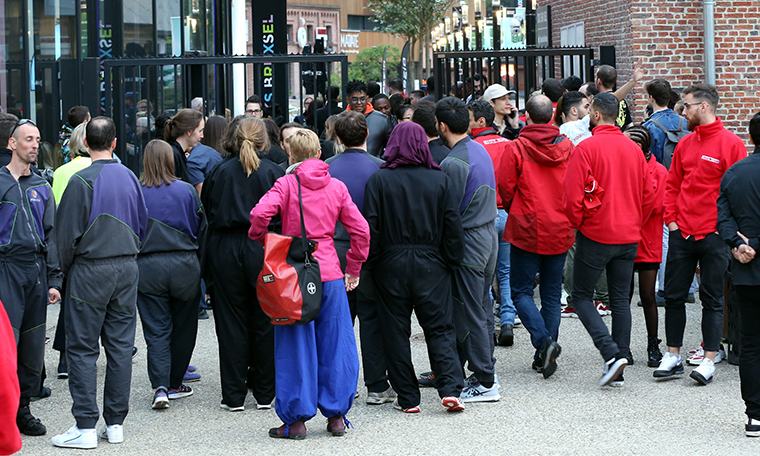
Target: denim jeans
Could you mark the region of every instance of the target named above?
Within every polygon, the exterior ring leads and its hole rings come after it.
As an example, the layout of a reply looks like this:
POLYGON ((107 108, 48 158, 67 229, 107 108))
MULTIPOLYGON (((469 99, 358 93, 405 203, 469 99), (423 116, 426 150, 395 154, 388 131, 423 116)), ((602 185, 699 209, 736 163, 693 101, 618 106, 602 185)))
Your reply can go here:
POLYGON ((573 301, 577 314, 605 361, 620 356, 627 355, 630 345, 631 317, 629 295, 632 272, 638 244, 618 244, 612 245, 599 243, 588 238, 579 231, 576 235, 576 250, 573 280, 573 301), (612 336, 607 327, 592 301, 595 285, 605 269, 607 274, 610 303, 612 314, 612 336))
POLYGON ((500 319, 500 326, 507 324, 514 324, 516 309, 511 296, 510 286, 510 243, 504 240, 503 237, 508 215, 503 209, 498 209, 498 214, 495 220, 496 229, 499 236, 499 241, 496 271, 499 282, 499 286, 501 298, 500 319))
POLYGON ((540 255, 511 246, 511 263, 514 267, 510 278, 511 284, 512 299, 523 324, 531 336, 531 344, 539 351, 549 339, 556 341, 561 318, 561 304, 562 276, 566 253, 555 255, 540 255), (541 277, 539 291, 541 299, 541 309, 540 312, 533 301, 535 275, 538 271, 541 277))

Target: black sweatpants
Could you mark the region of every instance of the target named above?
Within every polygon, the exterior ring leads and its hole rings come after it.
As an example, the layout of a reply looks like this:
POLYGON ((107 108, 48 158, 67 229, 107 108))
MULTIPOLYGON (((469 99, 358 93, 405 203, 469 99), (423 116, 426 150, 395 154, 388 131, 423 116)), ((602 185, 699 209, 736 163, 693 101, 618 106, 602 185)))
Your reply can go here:
POLYGON ((17 360, 20 391, 20 409, 28 406, 30 397, 37 396, 41 388, 41 377, 44 364, 44 354, 47 295, 48 291, 45 260, 34 254, 24 258, 12 258, 0 255, 0 297, 12 326, 17 345, 17 360))
POLYGON ((741 320, 741 329, 740 376, 742 397, 746 406, 746 413, 749 418, 760 420, 760 286, 747 286, 735 285, 741 320))
POLYGON ((712 233, 697 242, 692 236, 685 240, 680 230, 670 232, 665 278, 665 318, 666 340, 668 347, 681 347, 686 323, 686 315, 685 304, 696 267, 700 266, 700 278, 699 295, 702 306, 702 316, 701 327, 705 351, 717 351, 722 337, 724 301, 724 281, 729 263, 729 249, 718 234, 712 233))
POLYGON ((231 407, 243 406, 249 386, 253 391, 253 395, 259 404, 270 404, 275 397, 274 346, 274 331, 269 319, 262 310, 256 294, 256 283, 263 265, 264 251, 261 244, 248 238, 246 231, 234 232, 212 233, 207 247, 209 273, 214 289, 214 317, 219 348, 222 395, 222 402, 231 407))
POLYGON ((80 429, 94 429, 99 417, 97 402, 97 362, 100 352, 99 338, 105 351, 107 362, 103 399, 103 417, 107 425, 122 424, 128 412, 132 370, 132 351, 135 336, 138 269, 136 259, 130 256, 91 260, 76 257, 68 273, 67 294, 67 304, 65 308, 66 330, 66 356, 69 372, 69 387, 73 402, 72 412, 80 429))
MULTIPOLYGON (((389 385, 381 325, 378 311, 374 281, 371 272, 364 267, 361 272, 359 286, 354 290, 347 292, 352 321, 358 316, 360 327, 360 339, 364 382, 368 392, 382 392, 388 389, 389 385)), ((340 262, 342 272, 346 267, 346 254, 351 244, 345 241, 335 240, 335 246, 340 262)))
POLYGON ((138 257, 139 281, 137 302, 147 348, 148 372, 153 390, 159 387, 175 389, 180 386, 189 363, 196 343, 198 320, 197 304, 200 297, 200 265, 196 252, 192 251, 145 254, 138 257))
POLYGON ((390 381, 398 396, 399 404, 406 409, 420 404, 420 392, 412 362, 409 338, 411 334, 411 315, 414 311, 425 335, 430 365, 435 375, 434 384, 441 398, 448 396, 459 397, 463 384, 463 377, 456 350, 456 335, 454 327, 451 288, 451 272, 443 263, 438 253, 431 249, 406 249, 394 251, 388 258, 372 265, 379 314, 390 381))

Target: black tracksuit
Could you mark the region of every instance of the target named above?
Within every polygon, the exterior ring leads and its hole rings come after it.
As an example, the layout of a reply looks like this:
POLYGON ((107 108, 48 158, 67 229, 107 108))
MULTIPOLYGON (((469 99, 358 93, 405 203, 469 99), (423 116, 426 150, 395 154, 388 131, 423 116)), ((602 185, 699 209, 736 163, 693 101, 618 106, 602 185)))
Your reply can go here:
POLYGON ((91 166, 76 173, 71 178, 61 199, 56 218, 57 245, 62 269, 67 278, 65 315, 66 333, 66 354, 69 373, 69 387, 73 402, 72 412, 80 429, 93 429, 100 416, 96 402, 97 374, 96 363, 100 353, 99 338, 108 358, 103 399, 103 416, 107 425, 122 424, 128 412, 132 367, 132 348, 134 344, 138 277, 137 255, 147 227, 147 211, 139 183, 133 173, 113 159, 93 161, 91 166))
POLYGON ((262 245, 248 237, 250 211, 284 172, 282 168, 268 160, 261 160, 259 169, 247 176, 237 156, 232 156, 225 159, 214 167, 204 182, 201 197, 207 216, 209 228, 203 265, 204 278, 213 288, 215 324, 219 345, 222 392, 222 402, 229 407, 243 406, 247 392, 247 382, 259 404, 271 404, 275 394, 274 379, 274 331, 269 319, 262 311, 256 293, 256 283, 263 265, 264 253, 262 245))
POLYGON ((0 171, 0 297, 13 329, 18 349, 18 375, 21 394, 20 409, 28 406, 30 397, 38 394, 41 387, 41 376, 44 363, 44 353, 46 310, 49 287, 61 288, 61 274, 59 269, 53 229, 56 209, 52 190, 45 180, 33 172, 16 180, 7 167, 1 166, 0 171))
POLYGON ((142 187, 149 218, 146 235, 138 259, 139 272, 138 303, 148 355, 148 373, 153 388, 175 389, 180 386, 192 355, 196 340, 198 322, 196 305, 200 297, 200 261, 199 240, 205 237, 206 218, 197 192, 193 186, 185 182, 177 181, 156 187, 142 187))
POLYGON ((463 386, 462 372, 457 355, 451 292, 452 269, 459 267, 464 255, 464 235, 451 180, 441 171, 428 169, 422 166, 400 166, 395 169, 381 169, 371 176, 366 186, 363 212, 369 224, 371 236, 370 264, 375 284, 389 375, 392 386, 399 396, 399 404, 405 408, 416 406, 420 403, 420 394, 410 353, 411 313, 415 312, 425 334, 432 369, 435 374, 435 385, 441 397, 452 396, 458 397, 463 386))
POLYGON ((187 158, 184 151, 179 143, 176 140, 171 142, 173 153, 174 162, 175 168, 174 174, 179 178, 184 181, 189 183, 191 181, 188 170, 187 162, 187 158))
POLYGON ((760 257, 757 256, 760 252, 760 180, 760 149, 756 148, 752 155, 736 163, 728 169, 721 180, 720 195, 717 201, 718 217, 717 228, 724 241, 729 247, 734 248, 744 243, 737 231, 741 233, 749 239, 748 245, 755 250, 756 257, 745 265, 735 259, 731 260, 731 271, 740 311, 741 328, 740 376, 742 397, 745 402, 747 417, 760 421, 760 257))

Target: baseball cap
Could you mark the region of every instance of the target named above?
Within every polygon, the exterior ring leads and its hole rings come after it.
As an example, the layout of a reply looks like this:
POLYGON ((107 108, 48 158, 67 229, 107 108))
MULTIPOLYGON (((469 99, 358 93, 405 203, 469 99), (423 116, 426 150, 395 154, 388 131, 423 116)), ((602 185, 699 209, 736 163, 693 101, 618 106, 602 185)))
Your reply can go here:
POLYGON ((515 91, 506 89, 503 85, 497 84, 493 84, 486 89, 483 96, 483 100, 489 101, 500 98, 507 95, 516 93, 515 91))

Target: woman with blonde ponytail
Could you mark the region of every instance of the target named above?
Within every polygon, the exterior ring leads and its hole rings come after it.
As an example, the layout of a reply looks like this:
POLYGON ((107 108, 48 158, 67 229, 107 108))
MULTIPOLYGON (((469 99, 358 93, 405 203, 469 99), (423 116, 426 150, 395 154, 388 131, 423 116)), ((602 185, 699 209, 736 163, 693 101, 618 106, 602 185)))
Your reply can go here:
POLYGON ((202 187, 201 199, 207 214, 209 225, 204 263, 204 279, 211 288, 214 305, 214 317, 219 345, 222 392, 221 408, 231 411, 243 411, 247 390, 251 388, 258 408, 270 408, 275 395, 274 382, 274 332, 269 320, 260 308, 256 292, 256 282, 263 265, 264 254, 262 245, 246 236, 250 225, 249 212, 284 173, 283 169, 268 160, 261 160, 258 155, 268 148, 268 136, 263 122, 257 118, 238 116, 231 122, 222 144, 229 155, 211 170, 202 187))

